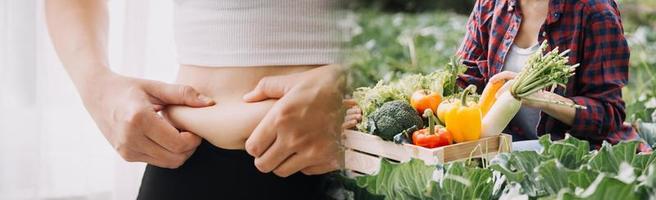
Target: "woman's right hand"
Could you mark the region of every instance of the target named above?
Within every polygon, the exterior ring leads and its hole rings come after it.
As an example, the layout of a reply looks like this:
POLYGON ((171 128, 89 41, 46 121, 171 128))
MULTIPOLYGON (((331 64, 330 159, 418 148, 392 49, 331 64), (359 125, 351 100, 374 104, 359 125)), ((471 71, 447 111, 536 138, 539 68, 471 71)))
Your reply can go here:
POLYGON ((362 112, 360 108, 358 107, 356 102, 352 99, 347 99, 343 101, 343 104, 347 110, 346 111, 345 119, 342 125, 343 130, 344 129, 351 129, 355 128, 358 123, 362 120, 362 112))
POLYGON ((107 57, 108 10, 106 1, 69 0, 48 0, 44 4, 47 26, 55 49, 82 98, 86 108, 105 137, 126 161, 141 161, 160 167, 175 168, 183 164, 200 143, 201 139, 192 133, 185 132, 181 133, 157 113, 165 106, 173 104, 197 107, 211 106, 213 102, 208 98, 201 98, 195 90, 189 86, 173 85, 160 82, 126 77, 114 73, 110 70, 107 57))
POLYGON ((161 82, 127 77, 109 71, 96 76, 85 84, 78 87, 85 106, 103 134, 124 160, 131 162, 145 162, 162 168, 176 168, 180 166, 186 161, 201 142, 201 138, 194 134, 187 132, 180 132, 158 113, 167 105, 183 105, 195 107, 202 107, 214 105, 213 100, 201 95, 192 88, 188 86, 169 84, 161 82))

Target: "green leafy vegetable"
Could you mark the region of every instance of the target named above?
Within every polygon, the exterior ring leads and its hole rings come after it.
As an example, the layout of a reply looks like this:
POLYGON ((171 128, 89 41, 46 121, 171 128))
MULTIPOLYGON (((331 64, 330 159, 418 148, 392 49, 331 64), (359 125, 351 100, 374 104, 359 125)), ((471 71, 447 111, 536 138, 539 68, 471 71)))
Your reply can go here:
POLYGON ((616 145, 604 144, 600 150, 589 151, 588 141, 579 140, 568 135, 565 139, 558 141, 550 141, 548 136, 541 136, 540 141, 544 148, 542 152, 524 151, 499 154, 486 169, 475 166, 468 166, 463 162, 454 162, 443 165, 425 166, 422 161, 416 160, 401 164, 394 164, 384 160, 378 175, 357 177, 358 185, 377 195, 382 195, 389 199, 497 199, 502 197, 517 196, 546 199, 643 199, 656 196, 656 154, 636 154, 638 141, 622 142, 616 145))
MULTIPOLYGON (((379 82, 373 87, 365 87, 359 88, 352 94, 362 111, 364 116, 369 116, 386 103, 392 101, 404 101, 408 103, 413 92, 422 89, 438 92, 444 96, 452 95, 460 91, 456 84, 457 75, 463 73, 464 67, 458 64, 454 61, 445 68, 429 74, 425 75, 414 74, 405 76, 399 80, 389 83, 379 82)), ((359 130, 366 132, 372 132, 368 127, 369 123, 367 117, 365 117, 362 122, 358 125, 359 130)))

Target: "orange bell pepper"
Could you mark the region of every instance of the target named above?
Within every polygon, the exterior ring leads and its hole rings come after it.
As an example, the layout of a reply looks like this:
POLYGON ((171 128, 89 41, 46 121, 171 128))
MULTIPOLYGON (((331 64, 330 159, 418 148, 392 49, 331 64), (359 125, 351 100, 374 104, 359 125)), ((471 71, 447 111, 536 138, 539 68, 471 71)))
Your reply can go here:
POLYGON ((492 106, 496 101, 496 94, 499 90, 505 83, 505 80, 501 80, 493 83, 489 82, 484 89, 481 95, 479 102, 480 108, 481 108, 482 116, 485 116, 492 106))
POLYGON ((468 96, 476 91, 476 86, 470 84, 462 93, 461 99, 455 102, 452 108, 448 110, 445 116, 446 118, 446 127, 453 137, 455 142, 462 142, 480 139, 481 133, 481 124, 482 119, 480 106, 477 104, 472 104, 467 102, 467 96, 468 96))
POLYGON ((427 90, 423 89, 424 90, 419 90, 413 93, 410 100, 411 106, 416 109, 418 113, 424 113, 426 109, 430 109, 434 111, 437 111, 437 109, 440 104, 442 98, 441 94, 427 90))

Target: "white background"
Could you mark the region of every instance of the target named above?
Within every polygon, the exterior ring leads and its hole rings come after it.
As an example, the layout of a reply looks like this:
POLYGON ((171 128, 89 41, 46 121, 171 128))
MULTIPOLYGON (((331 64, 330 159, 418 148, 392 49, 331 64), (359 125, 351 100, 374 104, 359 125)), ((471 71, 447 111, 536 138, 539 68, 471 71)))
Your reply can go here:
MULTIPOLYGON (((138 189, 144 164, 128 163, 120 158, 102 136, 84 108, 75 89, 54 52, 45 27, 42 0, 0 0, 0 199, 134 199, 138 189)), ((115 71, 128 75, 172 82, 177 69, 172 31, 172 1, 126 0, 113 0, 108 2, 110 7, 110 63, 115 71)))

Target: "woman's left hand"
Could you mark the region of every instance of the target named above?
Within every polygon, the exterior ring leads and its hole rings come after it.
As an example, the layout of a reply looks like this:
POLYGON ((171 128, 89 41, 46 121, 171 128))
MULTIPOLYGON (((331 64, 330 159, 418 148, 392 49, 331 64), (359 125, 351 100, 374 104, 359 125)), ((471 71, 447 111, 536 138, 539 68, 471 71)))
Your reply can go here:
POLYGON ((562 102, 566 104, 574 104, 575 102, 570 99, 549 91, 542 90, 530 95, 529 97, 522 100, 522 105, 533 108, 539 109, 543 112, 551 116, 568 125, 572 125, 574 123, 574 119, 576 115, 576 110, 573 106, 558 105, 551 103, 547 103, 543 101, 536 101, 530 99, 536 99, 548 101, 557 101, 562 102))
POLYGON ((362 118, 362 110, 358 107, 356 102, 352 99, 347 99, 343 101, 344 106, 347 110, 346 111, 346 115, 343 123, 342 126, 343 129, 350 129, 355 128, 358 123, 361 122, 362 118))
POLYGON ((553 99, 555 94, 547 91, 541 90, 529 95, 529 99, 523 99, 522 101, 522 105, 525 106, 538 109, 545 109, 548 105, 549 104, 541 101, 539 101, 529 100, 532 99, 545 99, 543 100, 549 99, 553 99))
POLYGON ((248 102, 255 102, 270 99, 279 99, 265 116, 247 140, 245 146, 248 153, 255 157, 255 166, 262 172, 266 173, 271 172, 282 177, 286 177, 300 171, 309 175, 320 174, 336 170, 342 166, 343 158, 339 144, 342 129, 341 125, 344 118, 344 110, 342 106, 342 99, 345 82, 344 69, 340 66, 330 65, 315 68, 301 73, 269 77, 262 79, 254 90, 244 96, 244 100, 248 102))

